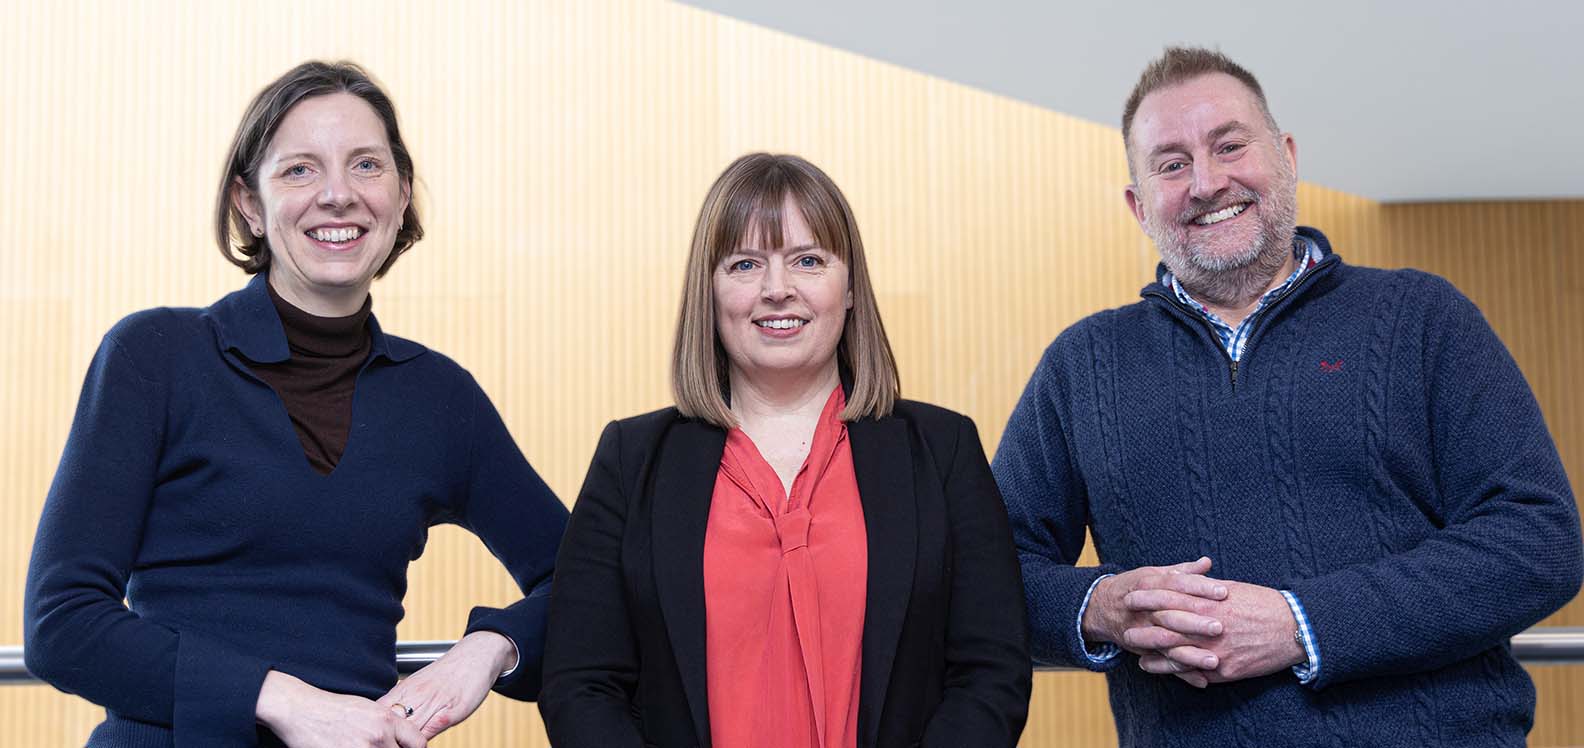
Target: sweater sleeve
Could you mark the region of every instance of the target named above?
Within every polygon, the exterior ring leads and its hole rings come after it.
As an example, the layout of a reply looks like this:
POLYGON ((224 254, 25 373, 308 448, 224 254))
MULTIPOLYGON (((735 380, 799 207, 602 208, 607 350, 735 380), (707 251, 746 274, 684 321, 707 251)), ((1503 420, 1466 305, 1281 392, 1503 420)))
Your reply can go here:
POLYGON ((109 333, 92 360, 60 463, 48 495, 34 543, 24 602, 25 660, 30 672, 66 692, 76 694, 123 716, 173 728, 177 746, 255 745, 255 707, 269 663, 238 651, 214 638, 145 621, 123 603, 142 539, 146 516, 154 507, 168 384, 151 379, 146 367, 139 369, 121 340, 137 338, 129 320, 109 333))
POLYGON ((523 456, 487 395, 470 379, 473 401, 468 437, 469 457, 457 523, 475 534, 506 568, 526 596, 503 609, 480 606, 472 609, 465 632, 490 631, 506 636, 517 648, 518 664, 495 683, 495 691, 512 698, 530 701, 538 696, 542 670, 545 624, 556 552, 567 521, 568 511, 523 456))
MULTIPOLYGON (((1581 548, 1578 513, 1569 484, 1537 403, 1514 360, 1472 303, 1443 281, 1433 279, 1425 293, 1434 302, 1431 313, 1442 321, 1431 326, 1424 362, 1430 427, 1428 437, 1435 477, 1435 497, 1411 497, 1432 509, 1440 528, 1423 541, 1370 562, 1294 583, 1290 590, 1303 602, 1324 666, 1310 686, 1318 688, 1372 676, 1433 670, 1499 645, 1566 603, 1581 587, 1581 548)), ((1391 482, 1377 477, 1377 490, 1392 490, 1391 482)))
POLYGON ((1100 671, 1113 669, 1121 659, 1087 649, 1076 623, 1093 585, 1100 577, 1124 570, 1114 564, 1091 567, 1074 567, 1083 549, 1089 510, 1085 485, 1069 450, 1070 441, 1057 402, 1063 385, 1056 360, 1057 344, 1052 345, 1035 371, 1012 414, 991 465, 1008 512, 1022 574, 1030 628, 1030 648, 1035 662, 1100 671))

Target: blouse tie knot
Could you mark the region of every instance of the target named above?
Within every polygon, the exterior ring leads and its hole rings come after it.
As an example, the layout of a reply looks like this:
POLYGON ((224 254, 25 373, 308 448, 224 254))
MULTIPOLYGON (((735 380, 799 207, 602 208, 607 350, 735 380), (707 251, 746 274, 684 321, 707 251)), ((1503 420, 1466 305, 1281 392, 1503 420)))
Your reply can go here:
POLYGON ((775 517, 775 527, 784 556, 797 549, 807 547, 811 515, 808 509, 804 506, 799 506, 775 517))

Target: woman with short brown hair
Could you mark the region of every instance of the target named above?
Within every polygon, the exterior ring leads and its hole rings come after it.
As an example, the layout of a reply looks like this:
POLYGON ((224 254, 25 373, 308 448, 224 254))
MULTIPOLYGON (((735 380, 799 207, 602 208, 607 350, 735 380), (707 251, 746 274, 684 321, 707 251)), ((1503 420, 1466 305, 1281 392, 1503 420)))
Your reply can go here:
POLYGON ((467 371, 437 352, 382 331, 372 312, 371 284, 423 235, 411 197, 415 174, 389 98, 357 65, 309 62, 290 70, 256 95, 234 137, 216 203, 216 238, 225 256, 254 276, 247 286, 202 309, 153 309, 127 316, 107 334, 88 372, 72 429, 36 535, 24 607, 27 666, 42 679, 108 709, 89 741, 90 748, 285 746, 292 748, 415 748, 472 713, 492 687, 518 699, 536 694, 548 582, 567 511, 522 456, 486 395, 467 371), (460 641, 438 661, 398 683, 395 650, 408 564, 422 552, 431 525, 458 524, 479 535, 513 575, 526 597, 506 609, 475 608, 460 641))

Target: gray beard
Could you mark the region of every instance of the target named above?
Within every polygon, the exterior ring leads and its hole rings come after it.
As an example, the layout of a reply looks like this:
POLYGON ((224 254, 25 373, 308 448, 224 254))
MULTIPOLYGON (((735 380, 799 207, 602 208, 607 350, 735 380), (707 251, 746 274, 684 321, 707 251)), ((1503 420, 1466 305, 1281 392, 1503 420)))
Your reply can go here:
POLYGON ((1195 299, 1218 307, 1241 308, 1251 303, 1268 290, 1292 253, 1293 230, 1289 230, 1284 239, 1273 240, 1262 230, 1260 243, 1250 257, 1227 258, 1243 262, 1205 262, 1203 258, 1182 257, 1165 259, 1165 263, 1179 282, 1195 299))
POLYGON ((1155 243, 1167 268, 1184 288, 1200 302, 1223 308, 1241 308, 1247 306, 1268 290, 1292 253, 1296 226, 1296 178, 1290 170, 1282 167, 1277 184, 1264 196, 1244 188, 1213 201, 1193 200, 1171 224, 1165 226, 1153 216, 1147 216, 1146 230, 1155 243), (1223 206, 1249 201, 1259 207, 1260 227, 1252 243, 1243 251, 1231 256, 1217 257, 1189 244, 1183 225, 1193 217, 1223 206))

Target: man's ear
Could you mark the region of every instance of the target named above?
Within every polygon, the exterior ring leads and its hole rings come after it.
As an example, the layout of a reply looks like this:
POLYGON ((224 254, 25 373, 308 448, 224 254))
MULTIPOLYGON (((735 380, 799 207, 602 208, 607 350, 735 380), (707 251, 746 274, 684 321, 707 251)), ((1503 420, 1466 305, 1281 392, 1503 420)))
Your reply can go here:
POLYGON ((1129 210, 1142 228, 1145 224, 1145 220, 1139 187, 1135 184, 1129 184, 1124 189, 1125 200, 1129 210))

